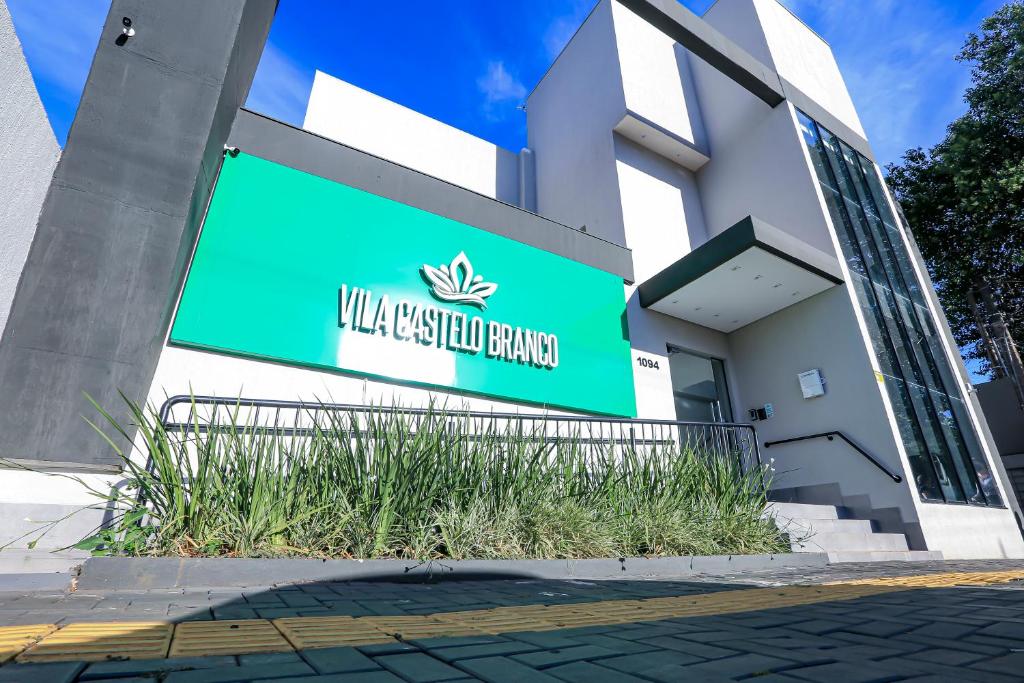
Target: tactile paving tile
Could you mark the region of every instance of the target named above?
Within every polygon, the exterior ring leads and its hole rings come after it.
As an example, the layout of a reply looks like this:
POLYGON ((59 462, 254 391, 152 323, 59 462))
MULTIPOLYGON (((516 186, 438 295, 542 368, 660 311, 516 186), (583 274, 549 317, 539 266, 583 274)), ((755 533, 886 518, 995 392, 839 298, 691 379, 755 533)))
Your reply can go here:
POLYGON ((441 614, 435 615, 400 616, 396 617, 365 617, 357 619, 357 623, 361 623, 365 626, 398 639, 407 640, 440 636, 482 635, 483 631, 458 619, 443 619, 441 614))
POLYGON ((269 620, 259 619, 250 620, 196 621, 185 622, 177 625, 170 648, 170 657, 189 657, 267 652, 286 652, 294 649, 269 620))
POLYGON ((36 624, 34 625, 12 626, 0 627, 0 664, 14 657, 42 637, 56 630, 57 626, 52 624, 36 624))
POLYGON ((651 599, 626 603, 593 603, 587 608, 589 612, 609 623, 622 623, 632 621, 646 621, 704 615, 733 613, 793 606, 828 601, 848 600, 901 589, 887 586, 796 586, 781 588, 750 589, 697 595, 651 599))
POLYGON ((529 605, 518 607, 502 607, 475 611, 457 612, 434 615, 440 618, 467 629, 473 629, 459 635, 486 634, 494 634, 521 631, 544 631, 560 628, 550 620, 551 614, 548 607, 543 605, 529 605))
POLYGON ((1024 571, 1019 570, 992 572, 951 572, 909 576, 881 577, 834 582, 828 585, 855 585, 859 586, 866 585, 887 586, 909 588, 937 588, 963 586, 973 586, 996 585, 1019 581, 1024 581, 1024 571))
POLYGON ((742 590, 674 597, 552 605, 529 605, 419 616, 379 617, 303 617, 278 619, 274 622, 297 648, 309 648, 389 642, 391 638, 410 639, 440 636, 457 636, 504 633, 518 631, 546 631, 592 625, 601 625, 715 614, 732 613, 821 602, 853 599, 902 589, 883 585, 841 586, 801 586, 742 590))
POLYGON ((173 625, 165 622, 127 622, 95 622, 70 624, 43 637, 39 642, 25 650, 16 659, 20 662, 93 661, 131 659, 156 659, 166 657, 173 625))
POLYGON ((550 622, 535 618, 521 618, 483 615, 473 621, 475 633, 481 633, 490 635, 502 633, 524 631, 544 631, 555 630, 560 627, 550 622))
POLYGON ((1024 579, 1024 571, 951 573, 855 580, 822 585, 801 585, 765 588, 749 588, 690 595, 545 605, 537 604, 425 615, 377 616, 288 617, 269 621, 265 619, 185 622, 177 626, 152 622, 77 623, 56 631, 49 625, 0 628, 0 662, 18 654, 17 661, 48 661, 156 658, 174 656, 232 655, 259 652, 282 652, 294 649, 368 645, 440 636, 460 636, 527 631, 548 631, 566 628, 746 612, 846 600, 920 588, 1000 584, 1024 579))
POLYGON ((274 624, 296 649, 318 648, 344 646, 354 646, 396 642, 393 637, 376 629, 366 618, 340 617, 300 617, 275 619, 274 624))

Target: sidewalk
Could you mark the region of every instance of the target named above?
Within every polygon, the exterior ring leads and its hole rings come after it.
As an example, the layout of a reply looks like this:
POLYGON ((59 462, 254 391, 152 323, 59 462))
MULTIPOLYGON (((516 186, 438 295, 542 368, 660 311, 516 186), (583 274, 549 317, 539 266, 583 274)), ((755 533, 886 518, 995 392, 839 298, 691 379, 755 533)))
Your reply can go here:
POLYGON ((170 590, 6 591, 0 579, 0 636, 0 660, 13 659, 0 668, 0 681, 164 680, 174 682, 267 680, 376 682, 472 680, 496 681, 758 681, 1018 681, 1024 672, 1024 561, 844 565, 648 581, 521 580, 441 581, 430 583, 318 582, 245 590, 198 586, 170 590))

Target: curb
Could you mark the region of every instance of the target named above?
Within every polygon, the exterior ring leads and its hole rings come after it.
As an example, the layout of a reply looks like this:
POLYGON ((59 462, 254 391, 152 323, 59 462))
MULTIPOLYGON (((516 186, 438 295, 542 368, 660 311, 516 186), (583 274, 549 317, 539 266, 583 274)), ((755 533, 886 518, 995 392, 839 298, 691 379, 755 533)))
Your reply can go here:
POLYGON ((564 560, 435 560, 427 562, 387 559, 371 560, 263 559, 222 558, 140 558, 96 557, 85 561, 78 579, 78 590, 144 590, 155 589, 265 587, 283 584, 317 581, 413 581, 515 579, 649 579, 677 579, 706 574, 716 575, 740 572, 800 568, 821 568, 828 565, 827 553, 791 553, 787 554, 564 560))
POLYGON ((69 572, 36 572, 14 573, 0 573, 0 594, 4 593, 55 592, 62 593, 68 590, 74 578, 77 568, 73 568, 69 572))

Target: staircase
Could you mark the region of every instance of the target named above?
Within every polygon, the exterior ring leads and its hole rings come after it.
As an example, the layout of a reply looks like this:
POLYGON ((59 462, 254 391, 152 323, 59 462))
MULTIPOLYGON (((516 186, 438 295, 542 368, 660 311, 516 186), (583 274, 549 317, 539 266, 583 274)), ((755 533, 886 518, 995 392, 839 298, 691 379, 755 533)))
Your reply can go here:
POLYGON ((790 538, 792 552, 827 553, 830 562, 924 561, 943 559, 940 551, 914 551, 909 549, 906 536, 901 533, 880 533, 872 520, 854 518, 849 509, 832 505, 785 502, 771 502, 766 514, 773 518, 780 530, 790 538))

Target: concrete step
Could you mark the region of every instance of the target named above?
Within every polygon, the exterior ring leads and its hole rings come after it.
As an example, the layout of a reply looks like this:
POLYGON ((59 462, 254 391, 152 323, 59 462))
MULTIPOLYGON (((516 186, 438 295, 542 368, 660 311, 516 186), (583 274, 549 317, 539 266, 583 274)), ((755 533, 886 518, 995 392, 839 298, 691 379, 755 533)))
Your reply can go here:
POLYGON ((0 552, 0 575, 17 574, 38 574, 68 572, 74 567, 83 563, 90 555, 88 551, 72 550, 55 551, 35 549, 31 550, 25 549, 8 548, 0 552))
POLYGON ((838 519, 839 515, 836 507, 831 505, 821 505, 798 503, 770 502, 767 508, 767 513, 780 518, 791 519, 814 520, 838 519))
POLYGON ((36 543, 36 548, 58 549, 70 546, 93 534, 104 518, 104 510, 86 509, 79 505, 39 504, 2 502, 0 506, 0 546, 8 550, 13 549, 29 550, 29 544, 36 543))
POLYGON ((789 534, 791 538, 805 538, 818 533, 835 533, 872 534, 874 531, 871 520, 847 519, 789 519, 788 521, 781 517, 776 517, 777 523, 781 530, 789 534))
POLYGON ((792 547, 795 552, 868 552, 881 551, 888 552, 909 550, 905 536, 901 534, 881 533, 816 533, 808 539, 793 539, 792 547))
POLYGON ((942 551, 836 551, 827 553, 830 564, 843 563, 876 562, 884 562, 897 561, 906 562, 929 561, 939 561, 944 559, 942 551))
MULTIPOLYGON (((792 551, 798 553, 827 553, 830 562, 907 561, 941 559, 941 553, 911 553, 905 534, 899 533, 879 533, 870 519, 853 519, 851 510, 833 505, 783 502, 771 502, 766 510, 766 516, 773 517, 780 530, 789 536, 792 551)), ((789 499, 801 499, 801 491, 795 489, 789 492, 789 499)))

